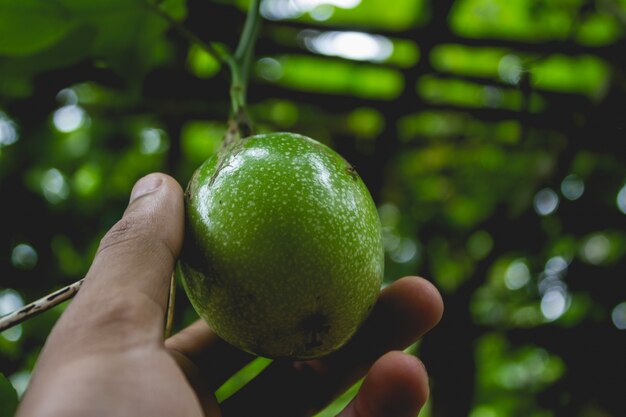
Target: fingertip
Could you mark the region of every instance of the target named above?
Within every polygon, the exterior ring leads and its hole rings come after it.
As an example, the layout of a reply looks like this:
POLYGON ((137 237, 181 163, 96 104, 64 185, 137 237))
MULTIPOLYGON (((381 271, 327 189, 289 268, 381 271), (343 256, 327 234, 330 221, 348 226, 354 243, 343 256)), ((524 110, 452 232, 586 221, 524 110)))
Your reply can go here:
POLYGON ((179 183, 172 177, 163 173, 157 172, 148 174, 138 180, 133 187, 131 192, 129 205, 141 197, 156 191, 163 191, 173 196, 182 198, 183 194, 183 191, 179 183))
POLYGON ((443 301, 440 293, 436 287, 429 281, 421 277, 415 276, 407 276, 397 280, 384 291, 382 295, 400 308, 404 309, 405 317, 409 318, 415 322, 420 329, 422 334, 433 328, 441 319, 444 308, 443 301))
POLYGON ((424 405, 428 398, 429 392, 427 372, 420 360, 413 356, 399 351, 392 351, 384 355, 373 364, 353 404, 358 417, 414 417, 424 405))
POLYGON ((141 197, 154 191, 164 182, 162 176, 154 174, 150 174, 141 178, 136 182, 131 191, 129 204, 141 197))
POLYGON ((420 312, 425 318, 425 322, 430 323, 430 328, 434 327, 441 320, 444 310, 444 305, 442 297, 439 291, 432 282, 424 278, 417 276, 407 276, 398 280, 406 291, 414 297, 416 304, 422 307, 420 312))
POLYGON ((171 251, 175 259, 178 255, 182 246, 184 230, 184 204, 183 191, 179 183, 169 175, 159 172, 149 174, 139 179, 132 189, 129 204, 124 214, 125 219, 134 219, 133 223, 143 225, 146 230, 150 230, 154 237, 162 240, 171 251))
POLYGON ((155 173, 149 175, 155 175, 160 177, 167 188, 167 189, 176 194, 182 197, 184 192, 181 186, 177 180, 170 176, 166 174, 162 173, 155 173))

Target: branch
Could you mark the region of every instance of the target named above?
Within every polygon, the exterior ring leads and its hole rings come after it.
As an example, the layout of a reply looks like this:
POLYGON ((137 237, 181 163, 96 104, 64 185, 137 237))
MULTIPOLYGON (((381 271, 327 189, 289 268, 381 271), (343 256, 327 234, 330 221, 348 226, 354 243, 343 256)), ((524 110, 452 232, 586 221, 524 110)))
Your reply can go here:
POLYGON ((227 54, 221 53, 212 43, 206 43, 167 13, 160 9, 158 5, 150 3, 149 1, 145 0, 144 3, 148 9, 166 21, 184 38, 189 42, 200 47, 212 56, 218 61, 223 63, 227 62, 227 54))
POLYGON ((71 298, 78 292, 84 281, 84 278, 76 282, 31 303, 14 312, 0 318, 0 332, 1 332, 19 324, 24 321, 50 309, 71 298))

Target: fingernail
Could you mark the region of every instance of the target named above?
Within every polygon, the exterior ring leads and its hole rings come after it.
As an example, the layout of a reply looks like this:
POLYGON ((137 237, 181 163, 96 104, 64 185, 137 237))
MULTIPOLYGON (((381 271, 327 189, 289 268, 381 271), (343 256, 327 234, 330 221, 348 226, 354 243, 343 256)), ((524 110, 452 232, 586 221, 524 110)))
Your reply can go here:
POLYGON ((162 183, 163 181, 162 177, 158 175, 147 175, 139 180, 135 185, 132 190, 130 200, 131 203, 138 198, 156 190, 162 183))

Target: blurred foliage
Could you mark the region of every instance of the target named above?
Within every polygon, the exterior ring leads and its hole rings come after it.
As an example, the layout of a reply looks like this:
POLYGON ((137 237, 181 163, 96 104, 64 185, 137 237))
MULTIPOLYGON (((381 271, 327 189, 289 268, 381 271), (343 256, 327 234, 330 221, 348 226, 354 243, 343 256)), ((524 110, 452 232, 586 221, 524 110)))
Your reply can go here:
MULTIPOLYGON (((623 145, 626 114, 626 0, 395 0, 392 7, 387 0, 263 0, 265 20, 250 88, 250 109, 259 131, 288 130, 308 135, 332 146, 356 166, 379 206, 386 254, 386 284, 408 273, 430 277, 445 295, 446 313, 441 324, 416 349, 432 375, 432 397, 422 416, 623 416, 626 339, 626 285, 623 280, 626 246, 626 170, 623 145)), ((0 316, 85 275, 102 234, 121 216, 134 181, 152 171, 166 171, 185 185, 196 167, 219 147, 229 112, 227 70, 183 31, 158 15, 149 0, 0 0, 0 195, 4 196, 0 220, 0 316)), ((44 340, 65 306, 61 306, 0 335, 0 370, 9 378, 0 377, 0 413, 11 415, 12 398, 23 393, 44 340)), ((234 46, 248 1, 159 0, 158 8, 199 39, 234 46)), ((261 357, 228 380, 216 393, 222 401, 270 364, 261 357)), ((181 293, 175 324, 179 329, 197 318, 181 293)), ((318 416, 333 416, 356 394, 358 383, 318 416)))
POLYGON ((8 417, 12 416, 15 411, 17 405, 18 399, 17 394, 13 386, 10 381, 6 379, 4 375, 0 373, 0 403, 2 406, 0 409, 0 417, 8 417))

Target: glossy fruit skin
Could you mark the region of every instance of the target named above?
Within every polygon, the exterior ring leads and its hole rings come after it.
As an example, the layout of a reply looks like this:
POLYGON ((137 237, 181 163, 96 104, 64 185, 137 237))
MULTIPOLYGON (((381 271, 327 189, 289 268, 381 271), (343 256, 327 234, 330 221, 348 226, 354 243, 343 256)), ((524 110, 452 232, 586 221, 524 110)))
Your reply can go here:
POLYGON ((186 192, 187 233, 179 268, 186 291, 195 310, 226 341, 244 350, 261 356, 307 359, 325 355, 341 347, 355 332, 371 310, 378 296, 383 275, 384 257, 378 214, 368 190, 351 165, 327 146, 307 137, 291 133, 270 133, 246 138, 229 150, 207 160, 195 173, 186 192))

